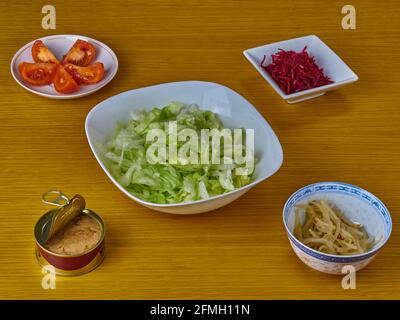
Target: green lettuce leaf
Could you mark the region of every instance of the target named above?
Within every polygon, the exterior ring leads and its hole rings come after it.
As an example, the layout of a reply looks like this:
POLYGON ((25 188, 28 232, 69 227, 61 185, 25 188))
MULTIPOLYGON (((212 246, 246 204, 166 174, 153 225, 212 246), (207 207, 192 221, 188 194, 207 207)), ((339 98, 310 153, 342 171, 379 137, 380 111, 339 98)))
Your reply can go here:
MULTIPOLYGON (((146 159, 146 151, 150 144, 146 142, 146 133, 152 129, 163 129, 168 134, 168 121, 177 121, 178 131, 188 128, 196 130, 200 137, 201 129, 216 129, 220 130, 225 128, 217 115, 210 111, 200 109, 195 105, 185 105, 181 103, 174 102, 162 108, 153 108, 150 112, 143 111, 131 115, 131 120, 127 123, 118 123, 112 137, 102 146, 103 154, 111 174, 119 183, 131 193, 146 201, 164 204, 194 201, 204 199, 237 189, 251 182, 252 171, 247 175, 235 175, 235 168, 240 166, 234 162, 230 164, 173 164, 168 163, 162 164, 150 164, 146 159)), ((223 162, 223 155, 221 155, 221 163, 223 162)), ((178 147, 184 143, 180 142, 178 147)))

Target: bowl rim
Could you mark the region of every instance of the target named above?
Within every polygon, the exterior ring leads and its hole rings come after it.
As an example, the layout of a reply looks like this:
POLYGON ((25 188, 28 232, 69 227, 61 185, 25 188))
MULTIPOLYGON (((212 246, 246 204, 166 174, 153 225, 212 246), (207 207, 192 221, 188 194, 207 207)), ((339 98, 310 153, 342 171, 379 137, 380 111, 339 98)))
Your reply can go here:
POLYGON ((291 194, 285 203, 283 210, 283 223, 290 241, 293 241, 295 245, 299 248, 303 248, 307 250, 302 250, 304 253, 309 254, 308 252, 312 252, 314 257, 318 256, 325 257, 334 262, 344 262, 360 261, 368 258, 374 255, 386 244, 389 239, 391 235, 392 229, 392 219, 389 211, 382 201, 377 197, 370 192, 358 186, 347 183, 335 181, 324 181, 322 182, 318 182, 307 185, 297 190, 291 194), (358 190, 372 197, 377 202, 381 205, 382 209, 387 213, 388 223, 388 233, 385 232, 385 236, 383 240, 379 245, 369 251, 360 254, 350 255, 343 255, 327 254, 311 248, 304 244, 294 236, 293 232, 289 228, 286 221, 285 216, 285 212, 289 206, 289 202, 300 192, 306 189, 320 185, 325 185, 328 184, 335 184, 341 186, 350 187, 358 190))
POLYGON ((247 190, 275 174, 281 167, 283 163, 283 149, 278 137, 268 122, 250 102, 236 91, 224 85, 214 82, 194 80, 190 80, 186 81, 181 81, 161 83, 133 89, 118 93, 103 100, 95 105, 87 114, 85 122, 85 131, 87 140, 92 151, 98 163, 114 185, 115 185, 127 196, 137 202, 145 206, 165 208, 170 207, 177 207, 195 205, 219 199, 239 192, 247 190), (239 96, 247 102, 251 109, 262 121, 263 125, 271 130, 272 134, 275 138, 280 151, 280 161, 275 171, 271 174, 267 174, 260 177, 246 185, 228 192, 218 195, 203 199, 187 202, 162 204, 150 202, 142 199, 132 194, 117 182, 106 167, 101 160, 100 155, 97 154, 94 144, 89 136, 89 121, 95 111, 95 109, 105 102, 116 97, 117 96, 126 94, 133 92, 165 85, 182 84, 185 83, 198 83, 218 86, 230 91, 239 96))
POLYGON ((295 98, 315 93, 346 84, 358 81, 359 77, 344 61, 344 60, 323 41, 316 35, 312 33, 312 35, 303 36, 269 43, 255 47, 244 50, 243 53, 247 59, 255 68, 260 74, 270 85, 282 98, 286 100, 295 98), (319 45, 325 46, 329 51, 331 56, 335 56, 339 59, 340 63, 344 65, 353 75, 341 81, 336 81, 330 84, 325 85, 296 92, 289 94, 285 94, 273 78, 265 71, 262 68, 254 59, 251 53, 253 50, 258 49, 269 46, 282 44, 294 40, 305 39, 308 38, 312 38, 317 39, 320 43, 319 45))
POLYGON ((101 89, 111 82, 117 73, 119 66, 119 62, 117 57, 114 51, 107 45, 103 42, 92 38, 87 36, 72 34, 57 34, 37 38, 27 43, 23 46, 14 54, 12 59, 10 63, 10 71, 13 78, 19 85, 28 91, 35 94, 46 98, 63 100, 68 99, 74 99, 83 97, 91 94, 101 89), (44 41, 60 38, 68 38, 68 37, 85 40, 93 43, 107 51, 112 58, 115 64, 115 68, 111 69, 111 74, 105 82, 101 84, 94 84, 92 89, 85 92, 78 92, 67 94, 53 94, 45 93, 41 92, 29 87, 25 82, 20 80, 17 76, 14 71, 14 66, 17 60, 23 51, 30 47, 32 47, 35 41, 40 40, 44 41))

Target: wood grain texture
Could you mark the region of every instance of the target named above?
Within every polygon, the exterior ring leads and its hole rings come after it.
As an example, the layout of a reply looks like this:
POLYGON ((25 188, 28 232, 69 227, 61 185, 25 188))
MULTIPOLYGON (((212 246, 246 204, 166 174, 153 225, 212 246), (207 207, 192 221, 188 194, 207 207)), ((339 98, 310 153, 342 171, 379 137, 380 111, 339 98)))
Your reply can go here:
POLYGON ((400 252, 399 227, 400 161, 399 56, 400 9, 396 1, 351 1, 357 10, 357 30, 347 31, 341 28, 341 1, 210 1, 52 1, 57 10, 57 28, 54 32, 41 29, 41 1, 7 1, 0 3, 0 74, 0 298, 45 299, 86 298, 255 298, 259 299, 400 298, 400 252), (284 150, 284 164, 278 173, 227 207, 201 215, 182 217, 158 213, 134 203, 113 186, 97 164, 86 141, 84 123, 87 112, 103 99, 127 90, 164 82, 193 79, 217 82, 236 90, 256 106, 277 133, 284 150), (298 188, 310 183, 325 180, 343 181, 361 186, 381 198, 392 213, 394 227, 391 240, 369 267, 357 273, 357 290, 342 290, 340 277, 325 275, 309 269, 296 258, 288 243, 282 222, 282 208, 288 196, 298 188), (58 101, 41 98, 26 91, 14 82, 8 69, 13 55, 22 45, 41 36, 66 33, 84 34, 104 42, 114 49, 120 61, 120 70, 112 82, 96 94, 78 100, 58 101), (57 278, 57 290, 43 290, 41 286, 42 275, 34 256, 33 225, 48 208, 40 203, 40 194, 51 188, 58 188, 70 195, 79 193, 85 196, 89 207, 101 214, 107 224, 107 258, 97 270, 82 277, 57 278), (243 49, 308 34, 316 34, 344 59, 361 78, 358 82, 316 99, 295 105, 287 105, 258 74, 242 55, 243 49))

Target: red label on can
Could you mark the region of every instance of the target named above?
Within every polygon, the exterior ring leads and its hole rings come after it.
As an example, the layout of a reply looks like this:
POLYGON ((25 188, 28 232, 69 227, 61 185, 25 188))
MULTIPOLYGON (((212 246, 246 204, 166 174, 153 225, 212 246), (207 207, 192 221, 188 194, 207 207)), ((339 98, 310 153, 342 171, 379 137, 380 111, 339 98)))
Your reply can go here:
POLYGON ((38 245, 36 245, 38 250, 43 257, 53 266, 59 269, 64 270, 75 270, 83 268, 91 262, 97 256, 100 251, 101 254, 104 249, 105 239, 95 248, 93 250, 79 256, 63 256, 57 255, 45 250, 38 245))

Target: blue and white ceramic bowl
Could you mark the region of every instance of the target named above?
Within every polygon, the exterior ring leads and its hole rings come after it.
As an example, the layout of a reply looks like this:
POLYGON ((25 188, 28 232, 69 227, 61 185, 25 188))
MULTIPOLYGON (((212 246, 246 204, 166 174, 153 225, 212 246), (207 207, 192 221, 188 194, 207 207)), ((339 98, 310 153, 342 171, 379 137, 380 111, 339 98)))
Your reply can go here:
POLYGON ((390 236, 392 228, 392 222, 391 217, 386 207, 379 199, 369 192, 361 188, 349 184, 338 182, 322 182, 306 186, 300 189, 290 196, 284 207, 283 214, 284 223, 288 236, 291 245, 296 254, 305 264, 314 269, 325 273, 334 274, 341 274, 344 266, 352 265, 357 270, 364 268, 376 255, 388 240, 390 236), (324 199, 332 203, 347 216, 351 221, 361 223, 365 228, 367 232, 378 241, 375 245, 368 253, 346 256, 326 254, 310 248, 305 245, 295 238, 293 234, 295 213, 295 206, 304 203, 319 199, 324 199))

